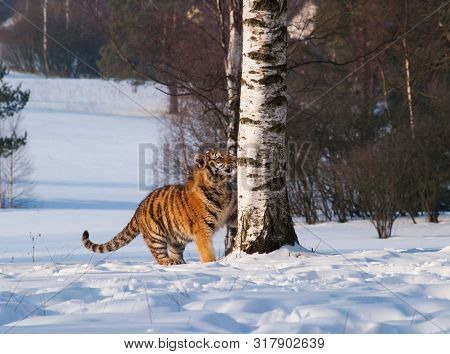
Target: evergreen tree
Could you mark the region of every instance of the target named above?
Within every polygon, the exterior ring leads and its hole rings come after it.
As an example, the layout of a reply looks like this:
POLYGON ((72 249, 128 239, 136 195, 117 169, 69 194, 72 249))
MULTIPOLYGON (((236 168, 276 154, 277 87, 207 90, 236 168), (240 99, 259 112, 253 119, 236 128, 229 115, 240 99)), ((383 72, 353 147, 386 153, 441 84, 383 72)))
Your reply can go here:
MULTIPOLYGON (((20 86, 14 88, 10 85, 4 82, 4 78, 7 73, 7 68, 0 62, 0 120, 5 120, 13 117, 23 109, 28 101, 29 97, 29 91, 23 91, 20 86)), ((26 132, 20 137, 14 130, 9 136, 5 136, 3 132, 0 129, 0 158, 6 158, 26 144, 27 138, 26 132)))

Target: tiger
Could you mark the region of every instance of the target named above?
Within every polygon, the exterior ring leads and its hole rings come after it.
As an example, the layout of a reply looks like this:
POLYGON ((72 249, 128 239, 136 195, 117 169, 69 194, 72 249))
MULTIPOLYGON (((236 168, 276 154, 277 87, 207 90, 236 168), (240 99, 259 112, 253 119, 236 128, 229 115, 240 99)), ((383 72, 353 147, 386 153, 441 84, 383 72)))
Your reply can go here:
POLYGON ((154 190, 140 203, 129 223, 111 240, 102 244, 95 244, 90 241, 89 231, 84 231, 82 238, 83 245, 92 252, 102 253, 115 251, 131 242, 137 235, 142 234, 144 240, 159 265, 167 265, 185 264, 183 254, 187 243, 195 241, 199 254, 202 263, 216 261, 215 254, 212 242, 212 235, 224 225, 236 226, 237 216, 237 201, 236 192, 231 182, 236 170, 236 158, 227 152, 210 150, 203 153, 197 153, 194 157, 194 168, 192 173, 185 184, 169 185, 154 190))

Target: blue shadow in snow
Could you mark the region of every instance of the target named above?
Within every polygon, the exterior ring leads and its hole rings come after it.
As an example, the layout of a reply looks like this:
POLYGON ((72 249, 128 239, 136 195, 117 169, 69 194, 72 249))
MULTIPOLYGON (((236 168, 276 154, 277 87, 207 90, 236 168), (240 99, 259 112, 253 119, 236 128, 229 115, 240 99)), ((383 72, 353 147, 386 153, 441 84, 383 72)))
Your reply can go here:
POLYGON ((118 201, 92 200, 83 200, 61 199, 55 199, 53 200, 48 200, 44 201, 40 200, 37 200, 32 203, 31 207, 35 208, 48 209, 88 209, 111 210, 135 210, 141 201, 134 202, 118 201))
POLYGON ((410 249, 398 251, 398 253, 405 253, 409 254, 422 253, 436 252, 440 250, 442 248, 429 248, 425 249, 414 248, 410 249))

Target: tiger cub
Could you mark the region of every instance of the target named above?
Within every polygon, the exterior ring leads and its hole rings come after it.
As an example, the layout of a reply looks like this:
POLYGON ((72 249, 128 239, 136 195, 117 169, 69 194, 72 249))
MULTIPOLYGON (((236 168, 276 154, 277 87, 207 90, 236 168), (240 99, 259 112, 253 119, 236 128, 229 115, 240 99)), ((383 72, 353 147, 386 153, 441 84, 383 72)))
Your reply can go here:
POLYGON ((88 231, 84 231, 82 241, 85 247, 94 252, 101 253, 114 251, 130 243, 138 234, 142 234, 147 245, 158 263, 162 265, 185 264, 183 254, 186 244, 192 241, 196 242, 201 262, 210 262, 215 260, 212 238, 214 232, 226 224, 235 225, 237 217, 237 202, 236 195, 231 186, 230 181, 236 169, 236 159, 226 152, 208 151, 204 154, 196 154, 194 160, 194 169, 192 175, 184 185, 170 185, 154 190, 141 202, 128 225, 111 240, 102 244, 95 244, 90 241, 88 231))

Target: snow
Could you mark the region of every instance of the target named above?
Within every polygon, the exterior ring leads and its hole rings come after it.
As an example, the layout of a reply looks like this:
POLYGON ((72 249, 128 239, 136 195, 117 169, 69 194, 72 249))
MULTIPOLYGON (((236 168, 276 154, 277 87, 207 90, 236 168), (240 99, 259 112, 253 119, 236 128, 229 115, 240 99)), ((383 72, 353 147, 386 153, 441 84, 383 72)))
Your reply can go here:
MULTIPOLYGON (((450 331, 450 215, 443 216, 440 224, 429 224, 419 217, 417 226, 404 217, 395 223, 393 238, 379 241, 372 225, 366 221, 352 221, 344 224, 330 223, 307 225, 300 219, 294 220, 302 245, 313 253, 297 247, 286 247, 269 255, 237 255, 223 257, 223 230, 215 236, 214 241, 218 262, 200 264, 195 246, 190 244, 185 253, 187 264, 169 267, 158 266, 140 237, 124 248, 109 254, 91 254, 81 246, 81 233, 88 228, 95 243, 109 240, 129 221, 137 204, 147 194, 138 185, 138 143, 157 144, 164 128, 163 118, 124 115, 121 110, 105 114, 101 106, 98 112, 75 112, 63 104, 56 110, 50 104, 48 110, 43 105, 26 109, 24 123, 29 135, 29 149, 34 163, 35 199, 32 209, 0 210, 0 332, 23 333, 440 333, 450 331), (31 262, 32 250, 30 235, 39 236, 35 243, 36 264, 31 262)), ((101 84, 92 85, 80 79, 78 97, 89 97, 101 84)), ((42 78, 27 76, 29 87, 42 78)), ((48 80, 44 85, 52 94, 57 91, 48 80)), ((64 80, 55 79, 60 90, 64 90, 64 80)), ((147 108, 157 115, 159 104, 147 108)))
POLYGON ((289 21, 288 27, 288 31, 289 37, 295 40, 305 40, 311 35, 314 30, 314 17, 317 13, 318 7, 315 3, 311 1, 307 1, 299 10, 297 14, 289 21))
POLYGON ((134 86, 125 81, 121 81, 94 79, 68 79, 39 77, 35 75, 12 72, 8 76, 8 81, 15 86, 20 83, 23 89, 31 90, 31 96, 27 108, 34 110, 65 112, 94 113, 140 116, 146 117, 151 116, 159 116, 167 110, 168 96, 163 93, 164 87, 159 85, 149 84, 138 86, 134 86))

